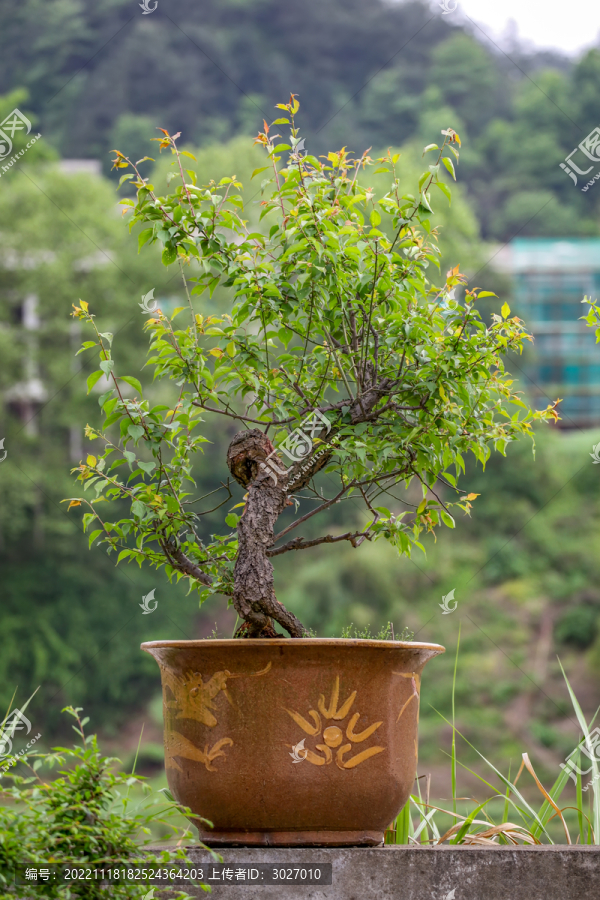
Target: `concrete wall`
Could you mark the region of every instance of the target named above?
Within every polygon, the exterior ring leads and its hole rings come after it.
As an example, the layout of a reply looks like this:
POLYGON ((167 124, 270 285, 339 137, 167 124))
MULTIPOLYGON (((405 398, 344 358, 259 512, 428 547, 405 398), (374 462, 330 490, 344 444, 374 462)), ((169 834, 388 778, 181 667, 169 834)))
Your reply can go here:
MULTIPOLYGON (((308 867, 326 863, 332 863, 332 885, 251 885, 239 882, 226 884, 211 882, 212 894, 190 890, 195 896, 217 900, 353 900, 600 900, 600 847, 567 848, 554 846, 506 848, 479 848, 462 846, 437 848, 419 847, 412 848, 398 847, 321 849, 226 848, 219 851, 225 863, 230 866, 271 864, 282 867, 297 865, 308 867)), ((212 861, 206 853, 189 847, 189 859, 196 865, 209 866, 212 861)))

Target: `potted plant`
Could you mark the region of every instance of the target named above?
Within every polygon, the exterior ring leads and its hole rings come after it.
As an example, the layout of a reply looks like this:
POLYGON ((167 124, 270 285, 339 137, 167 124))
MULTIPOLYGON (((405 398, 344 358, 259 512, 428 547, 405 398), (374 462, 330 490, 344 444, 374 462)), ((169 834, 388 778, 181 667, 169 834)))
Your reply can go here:
POLYGON ((120 373, 111 354, 112 335, 99 331, 85 301, 73 312, 96 332, 81 348, 99 350, 100 367, 87 378, 89 390, 105 374, 112 385, 98 400, 106 418, 101 430, 87 425, 86 434, 102 446, 74 471, 95 499, 72 498, 70 506, 86 504, 83 527, 121 559, 164 568, 169 579, 185 578, 202 599, 217 592, 233 605, 240 619, 234 640, 158 641, 142 645, 161 666, 164 695, 166 765, 170 787, 178 800, 214 823, 212 832, 199 825, 202 838, 213 843, 376 843, 409 796, 416 769, 420 674, 426 661, 444 650, 438 645, 401 641, 314 638, 275 595, 272 558, 329 543, 387 539, 404 555, 441 524, 454 528, 453 506, 468 514, 474 495, 461 493, 456 483, 468 451, 484 464, 490 452, 531 431, 532 420, 557 416, 553 408, 533 413, 514 391, 501 355, 520 350, 527 331, 505 305, 487 326, 476 309, 477 299, 491 294, 474 288, 458 299, 454 292, 467 281, 456 265, 437 288, 427 277, 440 261, 432 218, 432 188, 449 197, 442 170, 453 176, 460 138, 451 128, 443 132, 443 143, 425 148, 434 155, 414 194, 406 193, 395 172, 397 157, 389 152, 376 164, 390 175, 390 192, 378 199, 366 185, 362 171, 375 163, 366 153, 356 160, 345 149, 321 159, 305 153, 295 120, 299 104, 292 94, 280 117, 256 137, 266 153, 261 206, 262 231, 249 233, 235 176, 199 186, 176 136, 163 131, 159 147, 173 153, 175 189, 160 196, 131 160, 117 150, 114 164, 137 189, 137 198, 121 200, 139 231, 139 246, 160 242, 165 266, 180 266, 188 303, 169 316, 143 298, 151 344, 147 365, 172 388, 168 405, 150 403, 137 379, 120 373), (229 419, 237 428, 222 459, 244 494, 226 515, 227 533, 205 538, 195 503, 192 466, 206 439, 202 429, 208 416, 229 419), (299 527, 349 497, 360 500, 369 519, 363 527, 307 538, 299 527), (218 287, 229 288, 229 312, 204 317, 194 308, 195 298, 218 287), (125 501, 127 512, 116 520, 97 510, 98 501, 125 501), (287 143, 270 129, 289 127, 287 143), (387 499, 413 483, 401 500, 387 499))

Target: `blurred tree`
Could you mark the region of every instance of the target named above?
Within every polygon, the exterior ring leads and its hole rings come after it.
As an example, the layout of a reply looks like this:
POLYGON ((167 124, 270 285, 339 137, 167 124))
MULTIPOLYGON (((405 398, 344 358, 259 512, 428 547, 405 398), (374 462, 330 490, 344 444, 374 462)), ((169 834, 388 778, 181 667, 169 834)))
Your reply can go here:
MULTIPOLYGON (((120 351, 134 370, 143 364, 143 350, 137 329, 140 296, 155 285, 157 299, 178 295, 180 283, 168 281, 152 254, 141 261, 129 242, 124 242, 112 184, 89 174, 67 174, 46 158, 50 155, 41 140, 0 179, 0 433, 7 456, 0 464, 0 637, 0 705, 6 707, 17 684, 20 698, 41 684, 35 713, 49 725, 65 702, 88 703, 100 720, 116 723, 155 683, 150 661, 135 649, 140 640, 161 633, 182 637, 191 636, 194 604, 180 604, 181 592, 149 573, 123 572, 101 555, 89 560, 86 542, 60 503, 71 490, 69 467, 78 463, 85 453, 81 422, 92 416, 98 393, 87 395, 75 373, 88 365, 84 357, 73 358, 80 340, 68 312, 81 295, 93 299, 109 328, 120 333, 120 351), (138 603, 154 586, 159 605, 153 616, 143 616, 138 603)), ((0 100, 0 114, 24 99, 14 95, 0 100)))
POLYGON ((600 190, 582 196, 558 164, 600 122, 600 49, 591 49, 576 63, 557 53, 528 51, 513 39, 508 56, 419 0, 391 4, 381 0, 306 0, 301 4, 282 4, 276 0, 177 0, 144 17, 126 0, 101 0, 91 5, 79 0, 5 0, 0 7, 0 92, 26 86, 43 135, 65 155, 103 159, 116 142, 129 142, 135 150, 148 128, 164 127, 194 145, 224 142, 239 133, 255 133, 280 97, 292 91, 300 95, 312 151, 318 154, 337 144, 360 154, 370 142, 382 147, 420 138, 432 128, 453 127, 468 140, 460 175, 476 205, 484 236, 504 240, 515 234, 597 234, 600 190), (524 204, 511 202, 512 195, 527 194, 524 204))

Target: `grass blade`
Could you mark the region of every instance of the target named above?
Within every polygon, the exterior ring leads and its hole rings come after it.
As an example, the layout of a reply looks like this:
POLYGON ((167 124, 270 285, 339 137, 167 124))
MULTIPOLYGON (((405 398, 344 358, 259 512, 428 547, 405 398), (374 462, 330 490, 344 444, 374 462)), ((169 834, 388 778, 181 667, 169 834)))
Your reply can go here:
POLYGON ((451 772, 452 788, 453 810, 456 814, 456 743, 455 720, 455 690, 459 652, 461 631, 462 622, 460 622, 457 643, 454 669, 452 687, 452 695, 451 699, 452 705, 452 759, 452 768, 451 772))
MULTIPOLYGON (((508 788, 518 799, 531 818, 540 825, 544 832, 550 843, 554 843, 537 814, 514 785, 473 745, 468 740, 458 729, 457 732, 462 738, 492 770, 500 780, 504 786, 508 788)), ((452 724, 437 710, 435 710, 448 725, 452 724)))
MULTIPOLYGON (((592 765, 592 795, 590 798, 592 818, 593 841, 596 845, 600 840, 600 789, 598 785, 598 781, 600 777, 598 771, 598 763, 594 750, 589 757, 592 765)), ((588 725, 579 703, 572 689, 568 679, 559 659, 561 671, 565 680, 573 707, 582 731, 585 737, 585 743, 588 748, 592 747, 588 725)))
POLYGON ((534 770, 527 753, 523 753, 522 756, 525 766, 534 779, 538 788, 545 798, 548 803, 550 803, 553 808, 559 816, 562 822, 566 837, 569 845, 572 843, 568 829, 565 821, 562 812, 540 782, 534 770))

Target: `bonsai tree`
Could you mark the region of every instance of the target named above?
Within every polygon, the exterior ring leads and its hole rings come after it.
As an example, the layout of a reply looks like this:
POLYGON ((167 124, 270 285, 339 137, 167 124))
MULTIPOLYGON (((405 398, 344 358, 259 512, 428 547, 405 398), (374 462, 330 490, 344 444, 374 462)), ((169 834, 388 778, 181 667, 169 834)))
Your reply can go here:
MULTIPOLYGON (((172 192, 162 197, 130 158, 115 150, 114 166, 137 188, 137 198, 121 200, 132 226, 140 223, 139 247, 159 242, 163 264, 180 266, 188 303, 169 315, 156 308, 144 325, 150 336, 148 365, 157 379, 168 379, 172 390, 169 405, 151 405, 137 379, 120 373, 111 349, 112 335, 100 332, 85 301, 73 313, 90 325, 96 336, 81 347, 99 352, 99 368, 87 378, 88 390, 105 374, 112 385, 98 400, 105 417, 102 428, 86 426, 86 435, 104 446, 98 457, 91 455, 75 470, 90 499, 71 498, 70 507, 85 504, 84 527, 121 560, 163 566, 169 579, 186 578, 203 599, 215 592, 226 596, 240 617, 239 637, 273 637, 276 622, 294 638, 308 633, 300 621, 275 598, 272 557, 346 540, 353 545, 384 537, 404 555, 421 546, 420 536, 441 526, 454 527, 453 506, 468 514, 474 495, 461 493, 457 483, 469 452, 484 465, 493 448, 503 453, 508 443, 530 432, 534 419, 558 418, 554 407, 534 413, 515 391, 502 359, 507 352, 519 352, 531 337, 506 305, 485 325, 475 305, 492 292, 467 287, 457 264, 437 286, 432 279, 441 259, 432 222, 434 197, 451 199, 442 171, 454 176, 460 138, 451 128, 442 132, 442 142, 424 148, 433 160, 411 194, 396 176, 397 155, 354 158, 344 149, 320 158, 305 153, 295 118, 300 104, 292 94, 280 117, 256 137, 266 154, 260 201, 263 232, 249 232, 235 175, 200 187, 175 134, 162 130, 159 147, 173 154, 172 192), (208 417, 226 417, 240 426, 223 455, 232 477, 247 491, 225 518, 227 533, 202 540, 192 464, 207 439, 202 430, 208 417), (360 500, 369 519, 362 529, 308 539, 299 531, 304 523, 350 496, 360 500), (221 286, 229 289, 230 307, 227 314, 204 316, 195 307, 196 298, 221 286), (390 174, 389 193, 377 200, 363 172, 373 165, 390 174), (104 501, 126 501, 126 517, 112 520, 97 505, 104 501), (289 506, 296 512, 292 521, 277 532, 277 520, 289 506), (418 482, 419 492, 394 499, 396 490, 418 482), (324 470, 336 487, 326 491, 315 476, 324 470), (280 126, 290 128, 287 142, 271 130, 280 126)), ((228 479, 224 503, 233 497, 228 479)))

